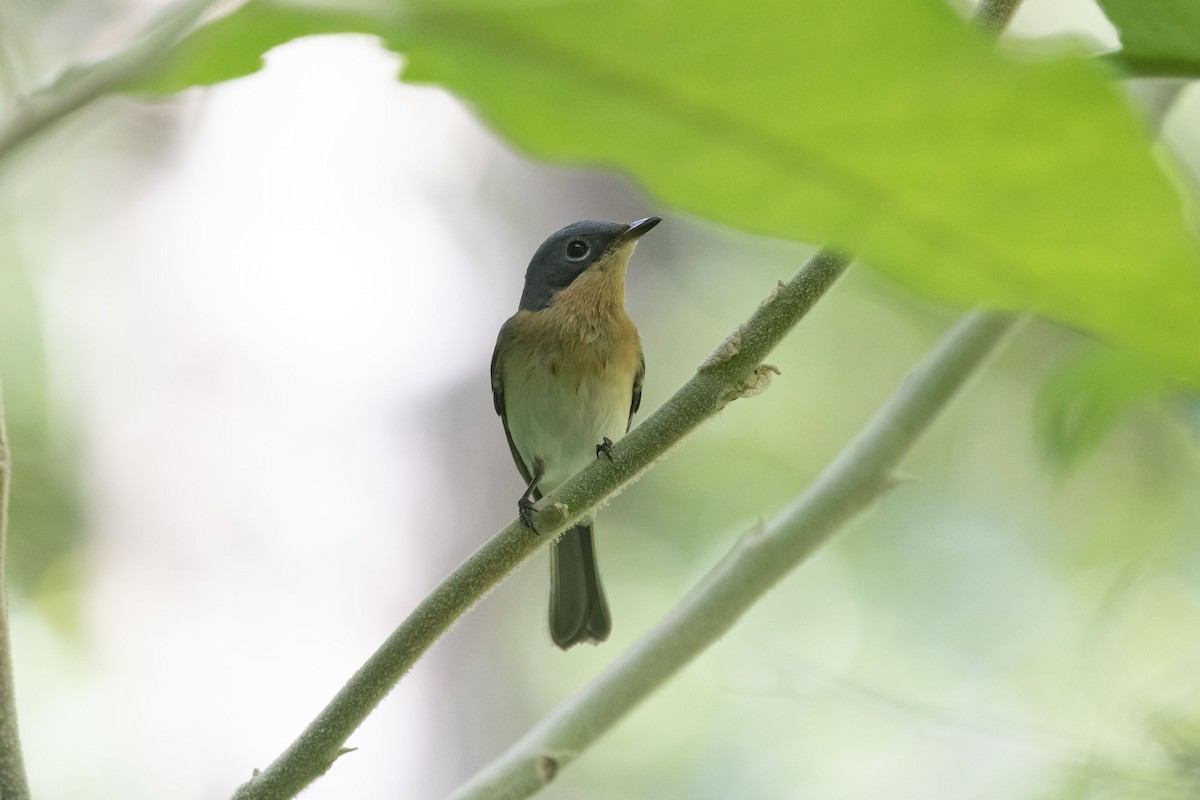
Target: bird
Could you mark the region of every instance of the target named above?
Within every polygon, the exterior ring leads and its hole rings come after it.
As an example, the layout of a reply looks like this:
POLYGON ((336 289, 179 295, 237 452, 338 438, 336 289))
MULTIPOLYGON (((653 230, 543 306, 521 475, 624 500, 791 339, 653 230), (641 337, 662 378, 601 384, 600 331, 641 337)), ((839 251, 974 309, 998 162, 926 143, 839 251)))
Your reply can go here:
MULTIPOLYGON (((640 238, 662 221, 649 216, 626 224, 593 220, 578 221, 555 232, 539 246, 528 265, 517 312, 500 327, 491 363, 491 383, 495 409, 501 420, 514 463, 528 486, 518 501, 519 517, 532 531, 534 503, 596 458, 612 458, 612 444, 628 432, 641 401, 646 364, 638 330, 625 311, 625 279, 629 261, 640 238)), ((549 629, 553 643, 564 651, 579 643, 597 644, 607 639, 613 625, 596 563, 593 515, 568 530, 552 547, 549 629)))

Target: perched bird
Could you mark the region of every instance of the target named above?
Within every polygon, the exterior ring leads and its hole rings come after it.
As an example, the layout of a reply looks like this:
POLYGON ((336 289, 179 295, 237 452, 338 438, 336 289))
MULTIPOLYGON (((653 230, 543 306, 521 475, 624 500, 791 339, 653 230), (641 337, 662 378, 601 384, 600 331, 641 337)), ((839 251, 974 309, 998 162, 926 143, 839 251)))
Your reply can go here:
MULTIPOLYGON (((641 399, 645 362, 638 332, 624 308, 626 270, 639 238, 662 220, 654 216, 627 224, 583 220, 559 230, 539 246, 527 269, 519 309, 500 329, 491 365, 491 382, 495 407, 502 420, 512 456, 528 487, 517 503, 521 518, 532 529, 533 502, 563 483, 594 458, 611 457, 611 444, 627 432, 641 399)), ((597 570, 591 518, 568 530, 554 546, 551 557, 550 637, 563 650, 581 642, 604 642, 611 630, 611 619, 597 570)))

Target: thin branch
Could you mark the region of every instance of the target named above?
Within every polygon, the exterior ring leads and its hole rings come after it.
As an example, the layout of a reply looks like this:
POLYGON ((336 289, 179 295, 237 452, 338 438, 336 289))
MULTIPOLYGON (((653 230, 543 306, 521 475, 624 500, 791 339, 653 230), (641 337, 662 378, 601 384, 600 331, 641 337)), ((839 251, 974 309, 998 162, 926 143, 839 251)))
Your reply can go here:
MULTIPOLYGON (((893 470, 934 419, 1014 327, 1014 316, 977 312, 965 317, 946 335, 926 362, 910 373, 893 398, 812 485, 768 525, 747 534, 665 620, 577 695, 567 700, 499 758, 453 794, 449 800, 515 800, 536 794, 603 733, 731 628, 752 605, 857 514, 867 507, 894 482, 893 470)), ((1022 0, 981 0, 972 22, 995 36, 1004 31, 1022 0)))
MULTIPOLYGON (((774 369, 761 361, 848 266, 851 257, 823 249, 787 284, 780 283, 747 323, 739 326, 699 369, 698 373, 662 407, 614 447, 614 463, 596 461, 544 499, 536 521, 542 533, 559 532, 642 473, 697 426, 733 400, 764 390, 774 369)), ((515 521, 494 537, 432 592, 361 668, 291 746, 269 766, 237 790, 234 800, 281 800, 292 797, 330 768, 344 742, 426 649, 483 594, 554 537, 533 538, 515 521)), ((977 21, 982 27, 999 31, 1021 0, 983 0, 977 21)))
POLYGON ((986 32, 998 35, 1006 29, 1021 4, 1022 0, 980 0, 975 9, 972 19, 973 23, 986 32))
POLYGON ((290 747, 265 769, 237 790, 234 800, 278 800, 292 797, 331 767, 345 741, 423 653, 480 598, 530 556, 551 543, 566 527, 636 478, 698 426, 736 398, 762 391, 774 368, 761 362, 848 267, 849 257, 825 249, 817 253, 787 284, 781 282, 745 324, 740 325, 672 398, 613 447, 613 462, 598 459, 542 501, 536 522, 543 535, 533 535, 516 520, 496 535, 431 592, 349 681, 290 747))
POLYGON ((4 415, 3 393, 0 389, 0 798, 7 800, 29 800, 29 792, 20 742, 14 685, 13 664, 8 615, 6 583, 6 554, 11 473, 11 460, 4 415))
POLYGON ((452 800, 516 800, 538 792, 607 730, 678 671, 728 631, 755 602, 889 487, 894 469, 943 408, 1013 327, 1013 316, 978 312, 964 318, 947 334, 926 362, 910 373, 888 405, 881 410, 858 438, 818 478, 815 483, 765 527, 749 532, 666 619, 583 690, 555 710, 497 760, 451 796, 452 800))
POLYGON ((118 88, 128 78, 153 65, 192 29, 217 0, 179 0, 158 15, 140 35, 118 53, 96 62, 73 66, 65 71, 49 85, 20 101, 0 132, 0 164, 21 146, 59 121, 118 88))

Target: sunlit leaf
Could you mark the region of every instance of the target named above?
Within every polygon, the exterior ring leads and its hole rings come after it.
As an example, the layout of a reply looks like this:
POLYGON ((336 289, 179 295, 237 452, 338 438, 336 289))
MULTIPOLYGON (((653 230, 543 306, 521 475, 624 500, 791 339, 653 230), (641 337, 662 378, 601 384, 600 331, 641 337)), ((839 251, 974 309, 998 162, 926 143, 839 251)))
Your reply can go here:
POLYGON ((664 203, 750 232, 850 247, 874 267, 918 290, 955 303, 1031 309, 1082 326, 1140 352, 1170 372, 1200 386, 1200 255, 1170 180, 1150 154, 1147 136, 1102 68, 1075 54, 1033 54, 1027 46, 1001 51, 938 0, 895 0, 848 9, 841 0, 740 4, 649 0, 405 8, 392 17, 253 2, 196 34, 159 73, 130 88, 162 93, 251 72, 269 47, 307 33, 356 31, 373 33, 406 58, 405 80, 443 85, 472 104, 491 126, 540 159, 622 168, 664 203))

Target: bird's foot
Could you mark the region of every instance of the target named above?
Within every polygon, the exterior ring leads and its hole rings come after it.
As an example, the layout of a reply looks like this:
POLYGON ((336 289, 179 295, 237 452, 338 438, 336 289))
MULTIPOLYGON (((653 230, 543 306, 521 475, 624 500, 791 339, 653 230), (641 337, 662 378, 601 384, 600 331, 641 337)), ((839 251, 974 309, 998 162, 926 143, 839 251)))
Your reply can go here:
POLYGON ((534 502, 530 499, 526 497, 521 497, 518 502, 518 511, 521 522, 533 532, 539 533, 534 523, 534 515, 536 511, 534 502))
POLYGON ((603 454, 611 463, 613 459, 612 451, 613 447, 613 441, 608 437, 604 437, 602 443, 596 445, 596 455, 597 459, 603 454))

